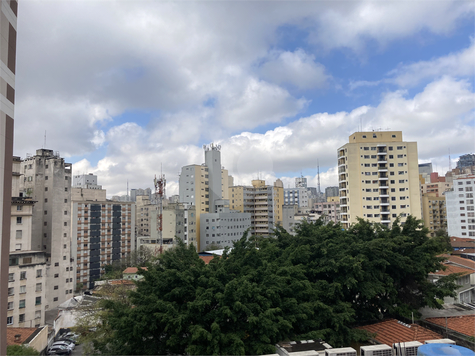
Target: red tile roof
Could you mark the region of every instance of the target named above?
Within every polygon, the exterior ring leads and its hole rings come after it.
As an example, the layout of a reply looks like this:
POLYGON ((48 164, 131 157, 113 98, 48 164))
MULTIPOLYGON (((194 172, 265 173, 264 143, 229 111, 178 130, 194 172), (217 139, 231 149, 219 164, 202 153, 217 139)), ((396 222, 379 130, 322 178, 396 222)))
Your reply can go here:
POLYGON ((470 269, 475 270, 475 261, 457 256, 449 255, 443 255, 443 257, 447 258, 449 264, 455 264, 463 266, 470 269))
POLYGON ((38 329, 34 327, 7 327, 7 345, 21 345, 26 339, 38 329), (15 342, 15 335, 20 335, 19 340, 15 342))
POLYGON ((452 253, 452 254, 457 255, 465 254, 470 253, 475 253, 475 248, 462 248, 464 249, 454 250, 452 253))
POLYGON ((443 263, 444 267, 445 265, 446 267, 445 271, 441 270, 440 270, 436 272, 428 273, 431 275, 439 275, 446 276, 455 273, 464 273, 461 275, 466 275, 468 274, 475 273, 475 271, 472 270, 468 268, 462 267, 457 266, 445 263, 443 263))
MULTIPOLYGON (((464 315, 462 316, 447 317, 447 328, 466 335, 471 336, 475 336, 475 315, 464 315)), ((446 321, 445 317, 440 317, 438 318, 427 318, 426 321, 431 322, 435 324, 440 325, 446 327, 446 321)))
MULTIPOLYGON (((123 272, 125 274, 133 274, 138 272, 138 268, 136 267, 130 267, 126 268, 123 272)), ((144 270, 148 270, 147 267, 139 267, 144 270)))
POLYGON ((379 323, 358 327, 358 329, 366 330, 371 333, 376 334, 374 339, 381 343, 386 344, 391 346, 394 343, 416 341, 423 343, 427 340, 440 339, 442 338, 442 336, 434 332, 416 324, 411 324, 410 327, 403 325, 393 318, 379 323))
POLYGON ((452 247, 471 247, 475 248, 475 239, 470 238, 450 237, 450 240, 452 247))
POLYGON ((114 285, 134 285, 134 282, 131 280, 112 280, 107 284, 114 285))
POLYGON ((199 258, 203 260, 206 263, 204 264, 209 264, 210 262, 214 257, 213 255, 211 256, 201 256, 200 254, 199 258))

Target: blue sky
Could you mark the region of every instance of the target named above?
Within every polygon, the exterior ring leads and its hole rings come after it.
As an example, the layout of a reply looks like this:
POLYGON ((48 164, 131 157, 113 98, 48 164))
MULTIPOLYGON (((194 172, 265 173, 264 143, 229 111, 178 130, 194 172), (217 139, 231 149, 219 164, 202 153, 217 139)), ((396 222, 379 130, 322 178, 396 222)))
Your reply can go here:
POLYGON ((387 129, 402 131, 406 140, 418 142, 420 162, 433 162, 441 174, 449 167, 448 152, 450 148, 454 164, 458 155, 474 152, 475 64, 474 24, 475 2, 469 1, 378 2, 374 1, 252 2, 229 2, 71 1, 65 2, 30 0, 19 4, 15 134, 15 154, 22 157, 43 146, 43 134, 47 131, 47 147, 61 152, 77 173, 95 173, 110 195, 124 194, 127 180, 132 188, 149 187, 161 164, 168 179, 168 194, 177 193, 177 173, 182 165, 203 162, 202 144, 214 142, 222 145, 222 163, 240 184, 247 184, 259 174, 270 183, 278 177, 288 186, 302 173, 315 187, 317 158, 320 163, 322 187, 336 184, 336 151, 362 123, 364 130, 387 129))

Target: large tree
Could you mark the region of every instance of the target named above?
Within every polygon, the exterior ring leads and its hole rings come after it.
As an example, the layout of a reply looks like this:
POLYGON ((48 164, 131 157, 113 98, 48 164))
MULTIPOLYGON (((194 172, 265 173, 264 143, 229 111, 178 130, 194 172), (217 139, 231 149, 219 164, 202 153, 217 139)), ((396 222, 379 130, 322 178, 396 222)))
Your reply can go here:
POLYGON ((282 229, 278 229, 273 238, 244 237, 234 244, 234 248, 205 266, 192 246, 188 247, 179 242, 177 247, 163 255, 158 265, 150 265, 148 271, 142 271, 144 279, 138 281, 136 291, 131 292, 127 301, 110 299, 106 301, 103 326, 107 328, 107 338, 98 343, 98 351, 104 354, 252 354, 274 353, 274 343, 284 339, 321 338, 336 346, 343 345, 359 337, 352 327, 356 321, 377 319, 385 315, 408 315, 423 306, 439 307, 436 298, 452 295, 456 286, 450 276, 434 284, 427 281, 428 273, 442 268, 441 259, 436 256, 444 251, 445 245, 439 237, 430 239, 419 221, 410 217, 402 227, 397 221, 391 230, 362 220, 349 230, 342 230, 338 224, 304 223, 297 229, 297 236, 292 236, 282 229))

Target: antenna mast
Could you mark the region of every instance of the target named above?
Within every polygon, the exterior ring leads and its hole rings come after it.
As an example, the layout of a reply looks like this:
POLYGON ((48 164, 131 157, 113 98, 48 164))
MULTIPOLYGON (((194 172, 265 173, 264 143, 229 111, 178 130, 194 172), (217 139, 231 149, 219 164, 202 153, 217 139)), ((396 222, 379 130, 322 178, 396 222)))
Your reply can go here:
POLYGON ((157 216, 157 227, 158 237, 160 244, 159 253, 162 254, 163 252, 163 200, 165 193, 166 180, 164 174, 161 173, 158 179, 157 179, 156 175, 154 179, 155 193, 156 200, 158 201, 159 209, 157 216))

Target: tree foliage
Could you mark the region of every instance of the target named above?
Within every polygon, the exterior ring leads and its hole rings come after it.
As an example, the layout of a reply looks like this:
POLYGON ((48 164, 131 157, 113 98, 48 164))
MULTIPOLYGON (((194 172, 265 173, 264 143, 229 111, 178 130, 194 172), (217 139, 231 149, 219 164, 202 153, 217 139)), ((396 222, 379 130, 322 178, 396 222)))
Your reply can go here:
POLYGON ((443 237, 427 238, 427 231, 418 220, 409 217, 403 227, 396 221, 391 230, 362 220, 348 230, 342 230, 340 225, 320 221, 299 225, 296 237, 279 228, 273 238, 252 237, 248 239, 246 235, 234 244, 234 248, 205 265, 192 246, 188 247, 179 242, 177 247, 163 255, 158 265, 149 266, 148 271, 142 271, 144 279, 138 281, 136 291, 130 293, 128 300, 108 299, 103 304, 105 312, 102 324, 108 331, 95 348, 103 354, 254 354, 275 353, 274 344, 285 339, 322 338, 334 346, 344 345, 362 336, 352 328, 357 321, 377 319, 387 315, 406 316, 424 306, 436 308, 441 307, 435 299, 454 294, 456 286, 452 277, 441 278, 435 285, 427 280, 428 273, 443 268, 438 254, 445 252, 443 237))
POLYGON ((10 356, 33 356, 40 355, 40 352, 33 348, 25 345, 10 345, 8 346, 7 347, 7 355, 10 356))

